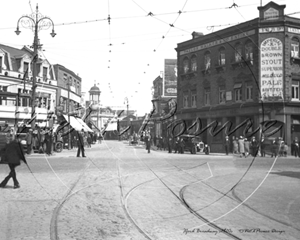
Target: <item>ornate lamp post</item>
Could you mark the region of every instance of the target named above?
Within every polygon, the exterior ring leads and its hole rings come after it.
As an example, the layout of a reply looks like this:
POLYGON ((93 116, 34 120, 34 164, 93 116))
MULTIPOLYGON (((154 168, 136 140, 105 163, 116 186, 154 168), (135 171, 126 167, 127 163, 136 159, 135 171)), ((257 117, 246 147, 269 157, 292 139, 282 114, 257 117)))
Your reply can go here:
POLYGON ((39 31, 43 29, 49 29, 52 25, 52 32, 49 34, 53 37, 55 37, 56 33, 54 31, 54 24, 52 20, 48 17, 46 17, 40 14, 38 10, 38 5, 36 6, 36 10, 34 13, 20 17, 17 23, 17 28, 15 32, 18 36, 21 32, 19 29, 19 25, 21 22, 22 27, 30 29, 34 32, 34 40, 33 45, 34 53, 33 64, 32 73, 33 77, 32 90, 32 97, 31 102, 32 112, 31 117, 33 120, 31 124, 32 128, 36 127, 35 126, 35 109, 36 101, 35 103, 36 87, 36 74, 37 76, 36 68, 36 64, 38 57, 38 49, 42 46, 39 44, 38 33, 39 31))

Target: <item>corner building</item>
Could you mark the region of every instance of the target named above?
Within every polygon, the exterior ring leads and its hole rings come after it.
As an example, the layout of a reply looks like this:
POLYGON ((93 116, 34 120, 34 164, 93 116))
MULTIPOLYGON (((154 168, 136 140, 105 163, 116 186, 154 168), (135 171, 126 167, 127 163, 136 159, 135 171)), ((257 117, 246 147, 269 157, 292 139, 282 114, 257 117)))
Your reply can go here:
MULTIPOLYGON (((300 138, 300 58, 299 53, 300 31, 300 19, 284 15, 285 6, 270 2, 264 6, 258 7, 259 17, 255 19, 218 31, 205 35, 194 32, 191 40, 179 43, 176 49, 178 65, 177 100, 178 105, 177 118, 185 120, 188 127, 199 117, 204 127, 216 120, 218 124, 218 128, 228 121, 232 122, 234 128, 248 118, 254 123, 250 131, 259 128, 264 121, 272 119, 284 124, 283 129, 271 137, 282 135, 289 146, 295 137, 300 138)), ((209 143, 212 152, 224 152, 223 144, 225 135, 224 130, 214 137, 207 131, 200 135, 204 141, 209 143)), ((232 136, 240 137, 243 133, 245 126, 237 130, 232 136)))

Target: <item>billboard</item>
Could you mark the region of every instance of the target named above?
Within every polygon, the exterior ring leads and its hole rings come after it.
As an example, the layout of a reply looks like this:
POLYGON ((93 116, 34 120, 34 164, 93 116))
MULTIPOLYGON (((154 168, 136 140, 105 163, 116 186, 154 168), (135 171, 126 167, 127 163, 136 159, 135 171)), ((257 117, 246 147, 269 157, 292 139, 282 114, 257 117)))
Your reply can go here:
POLYGON ((283 44, 279 39, 275 38, 266 38, 261 44, 261 71, 260 76, 261 92, 262 100, 266 101, 274 99, 283 99, 283 44))
POLYGON ((164 74, 163 85, 164 83, 164 96, 168 96, 172 97, 177 96, 177 59, 165 59, 164 74))

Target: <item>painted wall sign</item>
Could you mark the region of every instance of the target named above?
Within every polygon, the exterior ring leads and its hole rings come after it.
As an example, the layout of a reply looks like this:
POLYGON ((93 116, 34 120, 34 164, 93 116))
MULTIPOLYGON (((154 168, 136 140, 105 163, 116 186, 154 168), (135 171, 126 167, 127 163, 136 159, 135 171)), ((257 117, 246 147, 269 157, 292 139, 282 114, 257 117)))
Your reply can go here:
POLYGON ((294 28, 288 28, 288 32, 299 34, 300 34, 300 29, 294 28))
POLYGON ((259 33, 265 33, 278 32, 282 32, 284 31, 284 27, 268 27, 266 28, 261 28, 259 29, 259 33))
POLYGON ((163 83, 164 85, 164 96, 177 96, 177 59, 165 59, 165 67, 163 83))
POLYGON ((282 43, 279 39, 275 38, 269 38, 264 40, 261 44, 261 49, 260 53, 261 57, 261 64, 260 78, 261 76, 260 82, 260 86, 261 90, 262 100, 265 101, 276 99, 283 99, 283 48, 282 43))
POLYGON ((251 30, 240 34, 235 35, 225 38, 211 42, 191 48, 182 51, 181 50, 179 54, 182 55, 194 52, 211 47, 222 44, 235 40, 243 38, 255 34, 255 30, 251 30))

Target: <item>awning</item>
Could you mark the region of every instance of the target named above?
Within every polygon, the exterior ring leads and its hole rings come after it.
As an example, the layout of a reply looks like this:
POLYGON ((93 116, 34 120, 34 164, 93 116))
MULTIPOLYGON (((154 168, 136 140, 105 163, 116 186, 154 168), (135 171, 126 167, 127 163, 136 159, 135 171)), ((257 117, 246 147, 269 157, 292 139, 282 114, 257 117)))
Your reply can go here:
POLYGON ((82 128, 83 127, 85 131, 92 132, 93 132, 93 130, 89 128, 87 124, 80 118, 76 118, 77 121, 82 124, 82 128))
POLYGON ((70 125, 77 131, 81 131, 82 129, 86 132, 93 132, 81 119, 77 118, 76 118, 72 116, 63 115, 67 122, 68 121, 70 117, 70 125))

